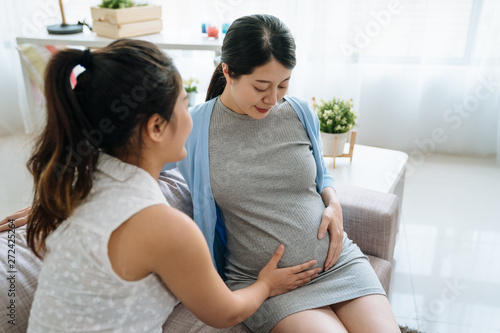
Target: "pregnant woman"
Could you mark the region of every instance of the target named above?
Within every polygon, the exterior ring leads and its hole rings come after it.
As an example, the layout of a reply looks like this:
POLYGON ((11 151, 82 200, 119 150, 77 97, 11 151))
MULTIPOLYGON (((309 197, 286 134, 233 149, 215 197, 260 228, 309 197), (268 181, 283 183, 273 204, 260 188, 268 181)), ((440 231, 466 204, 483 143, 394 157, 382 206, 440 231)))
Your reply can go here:
POLYGON ((293 291, 268 299, 245 323, 253 332, 400 332, 385 293, 367 259, 343 231, 342 213, 334 188, 334 182, 323 161, 318 118, 305 101, 285 95, 295 63, 295 43, 290 31, 278 18, 267 15, 251 15, 236 20, 228 30, 223 43, 221 61, 213 75, 205 103, 197 106, 191 111, 193 130, 186 143, 187 158, 165 168, 178 167, 189 185, 193 198, 194 219, 203 232, 220 274, 226 278, 227 285, 233 290, 244 288, 255 282, 259 272, 280 242, 286 245, 287 250, 280 263, 281 268, 315 259, 322 272, 308 284, 293 291))

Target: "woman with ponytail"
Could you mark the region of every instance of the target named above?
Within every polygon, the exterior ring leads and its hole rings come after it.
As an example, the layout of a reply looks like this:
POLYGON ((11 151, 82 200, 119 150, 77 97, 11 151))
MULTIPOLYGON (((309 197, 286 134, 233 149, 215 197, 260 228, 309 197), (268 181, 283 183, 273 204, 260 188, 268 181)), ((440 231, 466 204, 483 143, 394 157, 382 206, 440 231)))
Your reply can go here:
POLYGON ((247 287, 257 280, 259 271, 277 244, 284 243, 288 250, 280 263, 280 267, 292 266, 305 260, 316 259, 322 272, 308 284, 287 293, 268 299, 245 323, 253 332, 400 332, 384 291, 367 258, 343 231, 342 211, 334 187, 334 181, 324 164, 317 116, 305 101, 285 95, 296 63, 294 39, 287 27, 276 17, 268 15, 253 15, 236 19, 228 30, 222 45, 221 62, 215 70, 208 90, 206 102, 191 109, 194 130, 186 142, 187 158, 165 168, 178 166, 192 192, 194 219, 204 233, 220 274, 233 291, 247 287))
POLYGON ((179 299, 206 324, 218 327, 231 326, 249 317, 266 298, 288 291, 309 282, 317 273, 318 269, 309 269, 315 261, 278 270, 277 265, 284 251, 280 245, 253 285, 233 293, 228 289, 214 268, 206 242, 197 226, 184 214, 169 206, 156 181, 164 164, 181 160, 186 156, 185 142, 193 126, 187 108, 187 96, 180 77, 170 58, 151 43, 133 40, 119 40, 98 51, 64 50, 53 56, 46 69, 45 92, 47 103, 47 124, 37 143, 28 165, 34 178, 35 190, 31 213, 28 218, 28 243, 32 250, 44 260, 29 320, 28 332, 161 332, 161 327, 179 299), (70 83, 70 74, 77 64, 85 68, 73 88, 70 83))

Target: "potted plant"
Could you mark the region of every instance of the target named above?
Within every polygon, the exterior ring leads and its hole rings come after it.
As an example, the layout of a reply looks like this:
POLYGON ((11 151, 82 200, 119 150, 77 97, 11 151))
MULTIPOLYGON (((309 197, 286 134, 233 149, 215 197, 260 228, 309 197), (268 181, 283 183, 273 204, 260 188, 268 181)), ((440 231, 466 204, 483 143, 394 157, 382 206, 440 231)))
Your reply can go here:
POLYGON ((112 38, 134 37, 148 34, 159 33, 162 29, 161 6, 154 5, 150 5, 146 2, 142 1, 135 2, 131 0, 102 0, 102 3, 98 6, 91 7, 91 11, 93 22, 93 32, 101 36, 112 38))
MULTIPOLYGON (((104 8, 116 9, 125 8, 129 8, 135 5, 134 1, 130 0, 103 0, 99 7, 104 8)), ((146 5, 144 4, 138 4, 141 5, 146 5)))
POLYGON ((188 94, 189 106, 194 106, 196 103, 196 96, 198 92, 197 89, 197 85, 200 81, 192 77, 188 79, 190 80, 183 79, 183 84, 185 89, 188 94))
POLYGON ((317 106, 315 103, 314 107, 319 119, 322 142, 323 142, 323 153, 327 156, 339 156, 343 154, 345 144, 347 140, 349 132, 356 124, 357 114, 354 112, 352 99, 348 100, 338 98, 334 98, 330 100, 322 100, 317 106), (335 150, 335 138, 337 138, 337 145, 335 150))

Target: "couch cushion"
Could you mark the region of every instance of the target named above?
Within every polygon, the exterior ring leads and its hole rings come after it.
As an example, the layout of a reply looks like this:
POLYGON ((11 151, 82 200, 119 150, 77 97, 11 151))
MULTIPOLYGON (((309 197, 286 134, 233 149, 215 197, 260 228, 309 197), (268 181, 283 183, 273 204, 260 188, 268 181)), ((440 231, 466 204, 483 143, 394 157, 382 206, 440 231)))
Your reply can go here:
POLYGON ((212 327, 205 324, 191 313, 182 303, 181 303, 176 306, 171 314, 165 323, 163 327, 163 333, 172 332, 170 333, 186 332, 209 333, 221 332, 226 333, 247 333, 251 332, 244 324, 240 324, 224 329, 217 329, 212 327))
POLYGON ((7 231, 0 233, 0 247, 3 253, 0 256, 0 271, 8 276, 6 278, 3 274, 0 280, 0 288, 2 295, 0 304, 7 305, 14 299, 15 309, 15 325, 8 324, 7 309, 2 305, 2 319, 0 322, 0 331, 16 333, 26 332, 32 302, 37 285, 37 279, 42 266, 42 261, 33 254, 27 244, 26 225, 15 230, 15 246, 11 248, 16 250, 14 255, 15 259, 14 270, 17 273, 8 273, 11 269, 7 251, 9 243, 9 235, 7 231), (9 290, 13 287, 15 295, 9 296, 9 290), (10 275, 14 276, 12 283, 7 279, 10 275))
POLYGON ((378 277, 387 295, 389 294, 389 289, 391 278, 392 271, 392 267, 391 263, 386 260, 373 256, 367 255, 370 263, 378 277))
POLYGON ((342 209, 344 224, 344 229, 351 240, 359 246, 363 253, 387 260, 392 261, 393 257, 398 227, 399 211, 399 201, 397 195, 374 191, 349 185, 339 185, 337 187, 337 192, 342 209))

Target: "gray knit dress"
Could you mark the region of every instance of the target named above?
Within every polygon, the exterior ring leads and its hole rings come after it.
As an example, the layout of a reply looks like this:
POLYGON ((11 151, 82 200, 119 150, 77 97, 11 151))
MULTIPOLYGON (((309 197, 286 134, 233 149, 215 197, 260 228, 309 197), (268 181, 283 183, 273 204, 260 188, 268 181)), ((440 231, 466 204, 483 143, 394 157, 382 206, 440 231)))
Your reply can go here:
MULTIPOLYGON (((329 242, 328 232, 322 240, 316 238, 325 206, 315 184, 316 167, 311 144, 304 126, 289 103, 283 100, 276 105, 264 119, 256 120, 248 116, 235 113, 224 106, 219 98, 215 104, 210 123, 209 136, 209 157, 210 179, 214 197, 224 220, 227 233, 226 282, 231 290, 241 289, 255 282, 261 269, 266 265, 280 243, 285 244, 285 251, 278 267, 288 267, 316 259, 318 266, 323 267, 328 252, 329 242)), ((342 253, 338 261, 330 270, 323 272, 306 285, 287 293, 270 298, 244 323, 254 332, 268 332, 283 318, 297 312, 329 305, 371 294, 385 294, 383 289, 367 258, 344 232, 342 253)))

